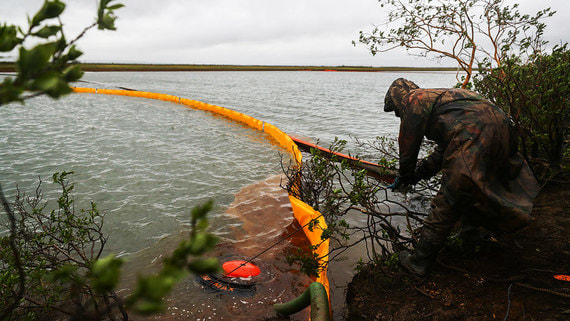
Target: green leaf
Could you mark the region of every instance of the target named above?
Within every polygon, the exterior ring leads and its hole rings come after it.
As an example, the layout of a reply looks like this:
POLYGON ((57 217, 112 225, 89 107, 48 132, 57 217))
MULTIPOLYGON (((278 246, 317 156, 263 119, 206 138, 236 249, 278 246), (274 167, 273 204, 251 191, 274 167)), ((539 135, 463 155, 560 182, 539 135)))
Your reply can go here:
POLYGON ((60 78, 60 81, 58 81, 58 85, 54 90, 46 92, 50 97, 54 98, 58 98, 64 95, 65 95, 69 94, 73 92, 72 88, 70 87, 68 83, 60 78))
POLYGON ((46 0, 41 8, 36 14, 33 18, 31 22, 32 27, 38 26, 43 20, 54 18, 59 16, 63 12, 65 8, 65 4, 57 0, 52 1, 46 0))
POLYGON ((80 70, 82 69, 80 65, 72 65, 74 66, 69 66, 63 73, 64 80, 68 82, 73 82, 78 80, 83 76, 84 72, 80 70))
POLYGON ((195 221, 201 220, 206 218, 207 213, 213 208, 213 202, 214 201, 210 200, 205 203, 201 205, 197 206, 192 209, 192 219, 195 221))
POLYGON ((98 21, 98 29, 103 30, 116 30, 116 28, 114 25, 116 18, 112 13, 107 13, 100 17, 98 21))
POLYGON ((194 260, 188 264, 188 269, 192 272, 198 274, 202 274, 215 273, 220 271, 221 267, 218 259, 216 258, 200 258, 194 260))
POLYGON ((101 0, 99 6, 97 19, 98 29, 103 30, 107 29, 108 30, 116 30, 114 23, 115 23, 116 17, 114 14, 114 10, 122 8, 124 5, 121 4, 109 5, 113 0, 101 0))
POLYGON ((19 76, 25 79, 32 78, 46 68, 48 64, 50 59, 56 51, 56 44, 52 42, 50 43, 42 44, 35 47, 29 50, 22 47, 20 48, 19 57, 17 63, 17 67, 20 74, 19 76))
POLYGON ((107 9, 112 11, 124 7, 124 5, 122 4, 118 4, 111 6, 107 7, 107 9))
POLYGON ((161 301, 164 296, 166 296, 175 284, 178 279, 171 277, 155 276, 151 276, 144 279, 139 280, 139 282, 142 282, 142 296, 150 301, 154 301, 156 302, 161 301))
POLYGON ((64 10, 66 5, 58 0, 53 0, 55 1, 46 1, 46 4, 44 4, 44 12, 45 16, 49 19, 58 17, 64 10))
POLYGON ((32 35, 34 35, 41 38, 48 38, 52 36, 54 36, 61 30, 61 26, 56 25, 52 25, 50 26, 45 26, 41 29, 35 33, 32 35))
POLYGON ((83 56, 83 52, 77 49, 75 45, 74 45, 70 47, 70 48, 67 55, 68 55, 68 61, 73 61, 80 57, 82 54, 83 56))
POLYGON ((14 49, 17 45, 21 43, 22 39, 17 37, 18 30, 16 26, 4 25, 0 25, 0 52, 8 52, 14 49))
POLYGON ((0 85, 0 106, 12 102, 17 102, 15 101, 21 102, 22 100, 20 96, 24 90, 19 86, 15 86, 12 78, 7 76, 0 85))
POLYGON ((201 255, 215 246, 218 241, 218 238, 205 232, 201 232, 196 235, 191 241, 189 249, 190 254, 195 255, 201 255))
POLYGON ((76 278, 76 273, 78 269, 78 265, 73 265, 68 264, 64 265, 60 268, 47 274, 46 275, 46 279, 49 281, 71 282, 75 280, 76 278))
MULTIPOLYGON (((47 94, 49 96, 53 98, 58 98, 64 95, 68 94, 72 92, 72 90, 69 86, 68 82, 63 79, 58 75, 55 82, 53 83, 50 82, 49 85, 51 86, 50 88, 42 89, 33 89, 36 90, 41 90, 47 94)), ((50 81, 53 79, 49 79, 50 81)))
POLYGON ((127 303, 135 312, 143 314, 147 314, 164 311, 165 307, 163 299, 171 290, 175 283, 182 279, 185 275, 180 269, 164 269, 159 276, 141 277, 138 280, 134 294, 127 299, 127 303))
POLYGON ((53 90, 57 88, 58 86, 59 79, 59 75, 55 72, 49 72, 42 75, 36 79, 33 83, 31 87, 31 89, 41 91, 45 91, 45 92, 53 90))
POLYGON ((123 260, 115 257, 114 255, 109 255, 102 259, 97 260, 93 265, 90 272, 90 275, 94 289, 100 293, 104 293, 113 290, 117 286, 119 279, 120 272, 120 268, 123 264, 123 260))

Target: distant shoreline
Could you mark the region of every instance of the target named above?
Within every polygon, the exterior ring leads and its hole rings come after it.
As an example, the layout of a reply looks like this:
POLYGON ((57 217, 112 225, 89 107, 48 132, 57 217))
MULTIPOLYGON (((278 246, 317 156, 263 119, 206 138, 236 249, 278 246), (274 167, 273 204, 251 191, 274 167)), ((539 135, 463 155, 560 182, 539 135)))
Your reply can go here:
MULTIPOLYGON (((121 71, 135 72, 136 71, 313 71, 336 72, 378 72, 401 71, 455 71, 458 69, 451 67, 377 67, 355 66, 300 66, 244 65, 195 65, 173 64, 115 64, 93 63, 81 64, 83 71, 98 72, 121 71)), ((0 63, 0 72, 15 72, 16 68, 14 63, 0 63)))

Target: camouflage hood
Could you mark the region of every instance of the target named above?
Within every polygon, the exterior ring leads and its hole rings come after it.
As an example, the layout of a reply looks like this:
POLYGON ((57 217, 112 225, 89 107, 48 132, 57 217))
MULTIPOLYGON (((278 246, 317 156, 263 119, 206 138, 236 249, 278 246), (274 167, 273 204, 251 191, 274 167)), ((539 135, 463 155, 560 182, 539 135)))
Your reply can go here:
POLYGON ((398 78, 391 84, 385 97, 384 104, 384 111, 389 112, 394 111, 398 117, 403 104, 402 105, 403 97, 406 95, 412 90, 421 88, 413 82, 403 78, 398 78))

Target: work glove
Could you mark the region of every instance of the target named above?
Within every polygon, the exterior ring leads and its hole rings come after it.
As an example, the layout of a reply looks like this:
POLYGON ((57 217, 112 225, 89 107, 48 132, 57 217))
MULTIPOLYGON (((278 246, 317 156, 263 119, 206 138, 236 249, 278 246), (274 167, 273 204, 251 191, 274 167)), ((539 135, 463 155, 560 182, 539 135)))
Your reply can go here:
POLYGON ((410 177, 406 177, 406 179, 401 179, 399 176, 395 178, 394 182, 386 187, 386 188, 391 190, 393 191, 397 191, 405 194, 406 193, 411 189, 411 186, 416 184, 419 180, 418 178, 414 176, 410 177))
POLYGON ((400 186, 400 182, 399 177, 396 177, 393 183, 387 186, 386 188, 391 190, 393 191, 400 186))

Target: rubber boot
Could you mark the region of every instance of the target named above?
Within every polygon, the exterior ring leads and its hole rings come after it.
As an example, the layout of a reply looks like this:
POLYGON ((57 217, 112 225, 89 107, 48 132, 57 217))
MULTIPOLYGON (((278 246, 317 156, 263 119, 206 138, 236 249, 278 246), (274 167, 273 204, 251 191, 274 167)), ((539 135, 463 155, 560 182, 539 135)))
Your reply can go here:
POLYGON ((458 232, 457 238, 461 239, 464 245, 467 246, 490 245, 495 245, 498 241, 493 233, 481 227, 466 226, 464 225, 459 233, 458 232))
POLYGON ((425 239, 421 239, 413 254, 407 251, 401 251, 399 255, 400 264, 418 280, 424 278, 428 273, 434 261, 441 246, 434 244, 424 240, 425 239))

